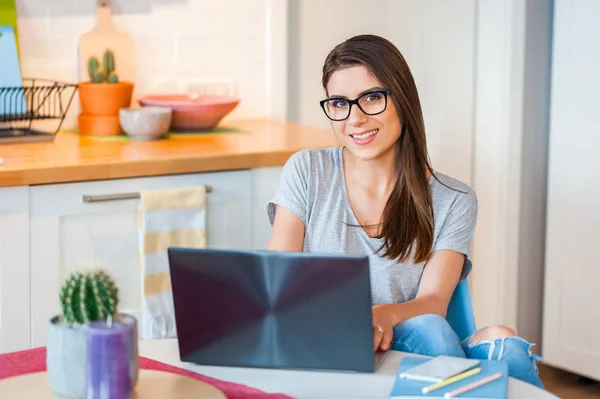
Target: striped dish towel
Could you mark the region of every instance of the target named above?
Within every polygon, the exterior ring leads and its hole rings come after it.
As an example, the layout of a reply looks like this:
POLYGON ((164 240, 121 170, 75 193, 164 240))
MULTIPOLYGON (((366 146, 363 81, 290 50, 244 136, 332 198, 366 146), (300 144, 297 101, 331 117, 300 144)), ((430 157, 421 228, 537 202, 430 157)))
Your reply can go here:
POLYGON ((173 338, 177 337, 167 251, 168 247, 202 248, 206 247, 206 186, 198 187, 141 191, 140 196, 139 221, 140 259, 142 283, 142 313, 139 329, 140 339, 154 339, 173 338))

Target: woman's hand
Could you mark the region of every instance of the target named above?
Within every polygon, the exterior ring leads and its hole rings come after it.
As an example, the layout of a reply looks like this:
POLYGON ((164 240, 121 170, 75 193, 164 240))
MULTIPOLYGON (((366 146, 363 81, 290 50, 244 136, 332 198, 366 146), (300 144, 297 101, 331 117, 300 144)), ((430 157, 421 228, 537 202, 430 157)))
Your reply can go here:
POLYGON ((374 344, 374 350, 386 351, 390 348, 393 337, 393 329, 395 326, 396 315, 393 311, 393 307, 385 304, 383 305, 377 305, 373 307, 374 344))

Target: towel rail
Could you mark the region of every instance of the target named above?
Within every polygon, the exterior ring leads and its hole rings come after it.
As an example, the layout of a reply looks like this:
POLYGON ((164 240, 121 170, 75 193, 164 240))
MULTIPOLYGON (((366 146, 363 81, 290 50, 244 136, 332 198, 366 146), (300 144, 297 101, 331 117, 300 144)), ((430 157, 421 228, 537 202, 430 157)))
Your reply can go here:
MULTIPOLYGON (((104 195, 83 195, 82 198, 83 202, 89 203, 96 202, 110 201, 132 199, 140 199, 140 193, 138 192, 136 193, 124 193, 104 195)), ((212 192, 212 187, 206 185, 206 192, 208 193, 212 192)))

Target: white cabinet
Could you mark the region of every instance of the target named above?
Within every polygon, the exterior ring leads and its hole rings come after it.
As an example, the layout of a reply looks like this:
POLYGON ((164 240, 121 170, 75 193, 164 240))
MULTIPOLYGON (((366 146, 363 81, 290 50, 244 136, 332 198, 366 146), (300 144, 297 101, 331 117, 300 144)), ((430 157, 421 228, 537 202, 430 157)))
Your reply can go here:
POLYGON ((29 313, 30 305, 29 272, 29 187, 8 187, 0 189, 0 353, 28 349, 30 345, 30 322, 29 313))
POLYGON ((266 206, 275 193, 279 180, 281 167, 220 172, 44 185, 28 187, 0 188, 0 353, 45 345, 46 327, 50 318, 60 312, 58 296, 60 285, 65 275, 78 266, 90 262, 100 262, 106 265, 121 289, 121 311, 139 315, 141 309, 141 293, 138 233, 138 199, 126 199, 96 202, 84 202, 83 197, 89 195, 110 195, 139 192, 143 190, 208 185, 213 189, 207 196, 207 246, 213 248, 266 249, 271 228, 267 217, 266 206))
POLYGON ((271 226, 267 214, 267 204, 274 197, 279 183, 282 167, 266 167, 264 168, 258 168, 253 170, 253 184, 253 198, 252 203, 253 209, 252 213, 253 223, 252 245, 253 249, 266 249, 271 230, 271 226))
POLYGON ((552 90, 550 133, 546 257, 543 339, 542 354, 546 363, 592 378, 600 380, 600 341, 597 336, 600 329, 600 270, 597 252, 600 235, 598 231, 600 220, 600 116, 598 110, 600 55, 598 49, 600 2, 593 0, 560 0, 555 2, 555 12, 552 90))
POLYGON ((31 345, 35 347, 45 343, 46 324, 51 317, 60 312, 58 297, 60 283, 68 272, 82 263, 93 261, 105 263, 121 288, 121 311, 138 314, 141 309, 140 271, 138 249, 138 199, 131 199, 89 203, 82 200, 84 195, 105 195, 138 192, 142 190, 170 188, 199 185, 210 185, 213 191, 207 194, 207 247, 253 249, 253 179, 251 170, 238 171, 181 175, 36 186, 31 187, 30 219, 31 315, 31 345))

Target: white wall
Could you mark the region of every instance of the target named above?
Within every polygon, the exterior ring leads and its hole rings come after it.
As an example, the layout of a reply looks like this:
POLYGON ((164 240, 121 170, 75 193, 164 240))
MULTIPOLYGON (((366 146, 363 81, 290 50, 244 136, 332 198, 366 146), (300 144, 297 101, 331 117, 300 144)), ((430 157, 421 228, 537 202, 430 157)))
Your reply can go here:
POLYGON ((479 197, 480 213, 473 245, 474 261, 479 267, 478 272, 473 274, 473 300, 478 322, 483 325, 504 324, 516 326, 521 336, 537 344, 536 348, 539 352, 541 337, 542 299, 543 291, 545 206, 552 30, 552 0, 490 0, 479 3, 476 72, 474 187, 479 197))
POLYGON ((289 91, 288 114, 290 120, 329 128, 329 123, 317 102, 325 96, 321 84, 321 71, 326 55, 336 44, 356 34, 371 33, 381 35, 392 41, 404 55, 415 77, 423 108, 428 138, 429 151, 435 168, 470 184, 472 175, 474 55, 476 0, 436 0, 432 1, 412 0, 377 0, 371 1, 355 0, 337 1, 304 0, 290 2, 289 41, 289 91))
POLYGON ((600 342, 597 337, 600 326, 600 270, 598 256, 600 213, 600 116, 599 108, 600 76, 599 25, 600 3, 596 0, 557 0, 556 4, 552 83, 552 98, 550 126, 548 204, 545 291, 544 336, 543 352, 546 363, 600 380, 600 342))
POLYGON ((545 242, 547 190, 549 129, 552 56, 553 7, 552 1, 528 1, 526 6, 525 41, 524 46, 523 95, 522 118, 520 124, 522 131, 521 177, 520 190, 522 194, 520 199, 518 221, 518 260, 519 270, 517 276, 518 293, 516 306, 517 318, 516 326, 520 326, 520 335, 536 341, 540 352, 542 343, 543 297, 543 282, 545 259, 545 242))
MULTIPOLYGON (((273 54, 271 39, 278 37, 271 32, 272 24, 277 24, 279 30, 284 32, 285 26, 280 26, 286 10, 271 0, 110 0, 115 24, 134 38, 136 97, 159 90, 171 90, 178 81, 193 79, 206 80, 232 80, 235 93, 243 99, 240 105, 230 114, 231 118, 251 116, 268 116, 272 110, 270 99, 273 89, 271 69, 279 64, 273 58, 282 54, 273 54), (272 15, 282 11, 281 15, 272 15)), ((78 73, 78 39, 95 25, 97 0, 18 0, 16 4, 23 76, 55 79, 77 82, 81 79, 78 73)), ((78 109, 78 101, 74 101, 67 126, 74 124, 78 109)))
MULTIPOLYGON (((404 54, 414 74, 422 101, 430 151, 434 167, 473 186, 481 202, 473 251, 475 266, 471 280, 478 324, 502 323, 522 326, 527 338, 538 342, 539 320, 528 317, 522 309, 540 313, 543 257, 543 194, 545 190, 545 110, 548 94, 548 48, 551 26, 546 22, 552 11, 551 0, 452 0, 387 0, 331 2, 316 0, 112 0, 117 26, 134 36, 137 95, 154 91, 164 79, 233 79, 243 102, 231 117, 277 116, 308 124, 329 126, 318 104, 324 93, 320 85, 322 64, 328 52, 343 39, 359 33, 378 33, 392 40, 404 54)), ((25 76, 78 81, 77 37, 94 27, 96 0, 19 0, 17 6, 22 65, 25 76)), ((75 101, 69 122, 73 125, 78 107, 75 101)))
POLYGON ((423 106, 429 149, 434 168, 472 185, 479 198, 478 224, 472 247, 474 266, 470 281, 478 325, 504 324, 515 325, 523 337, 539 344, 541 339, 542 287, 543 278, 546 175, 550 57, 552 30, 552 0, 425 1, 411 0, 323 2, 318 0, 304 0, 290 3, 288 115, 291 120, 326 127, 329 123, 317 103, 325 95, 320 84, 322 66, 327 53, 338 43, 354 34, 375 33, 390 39, 405 56, 415 77, 423 106))

